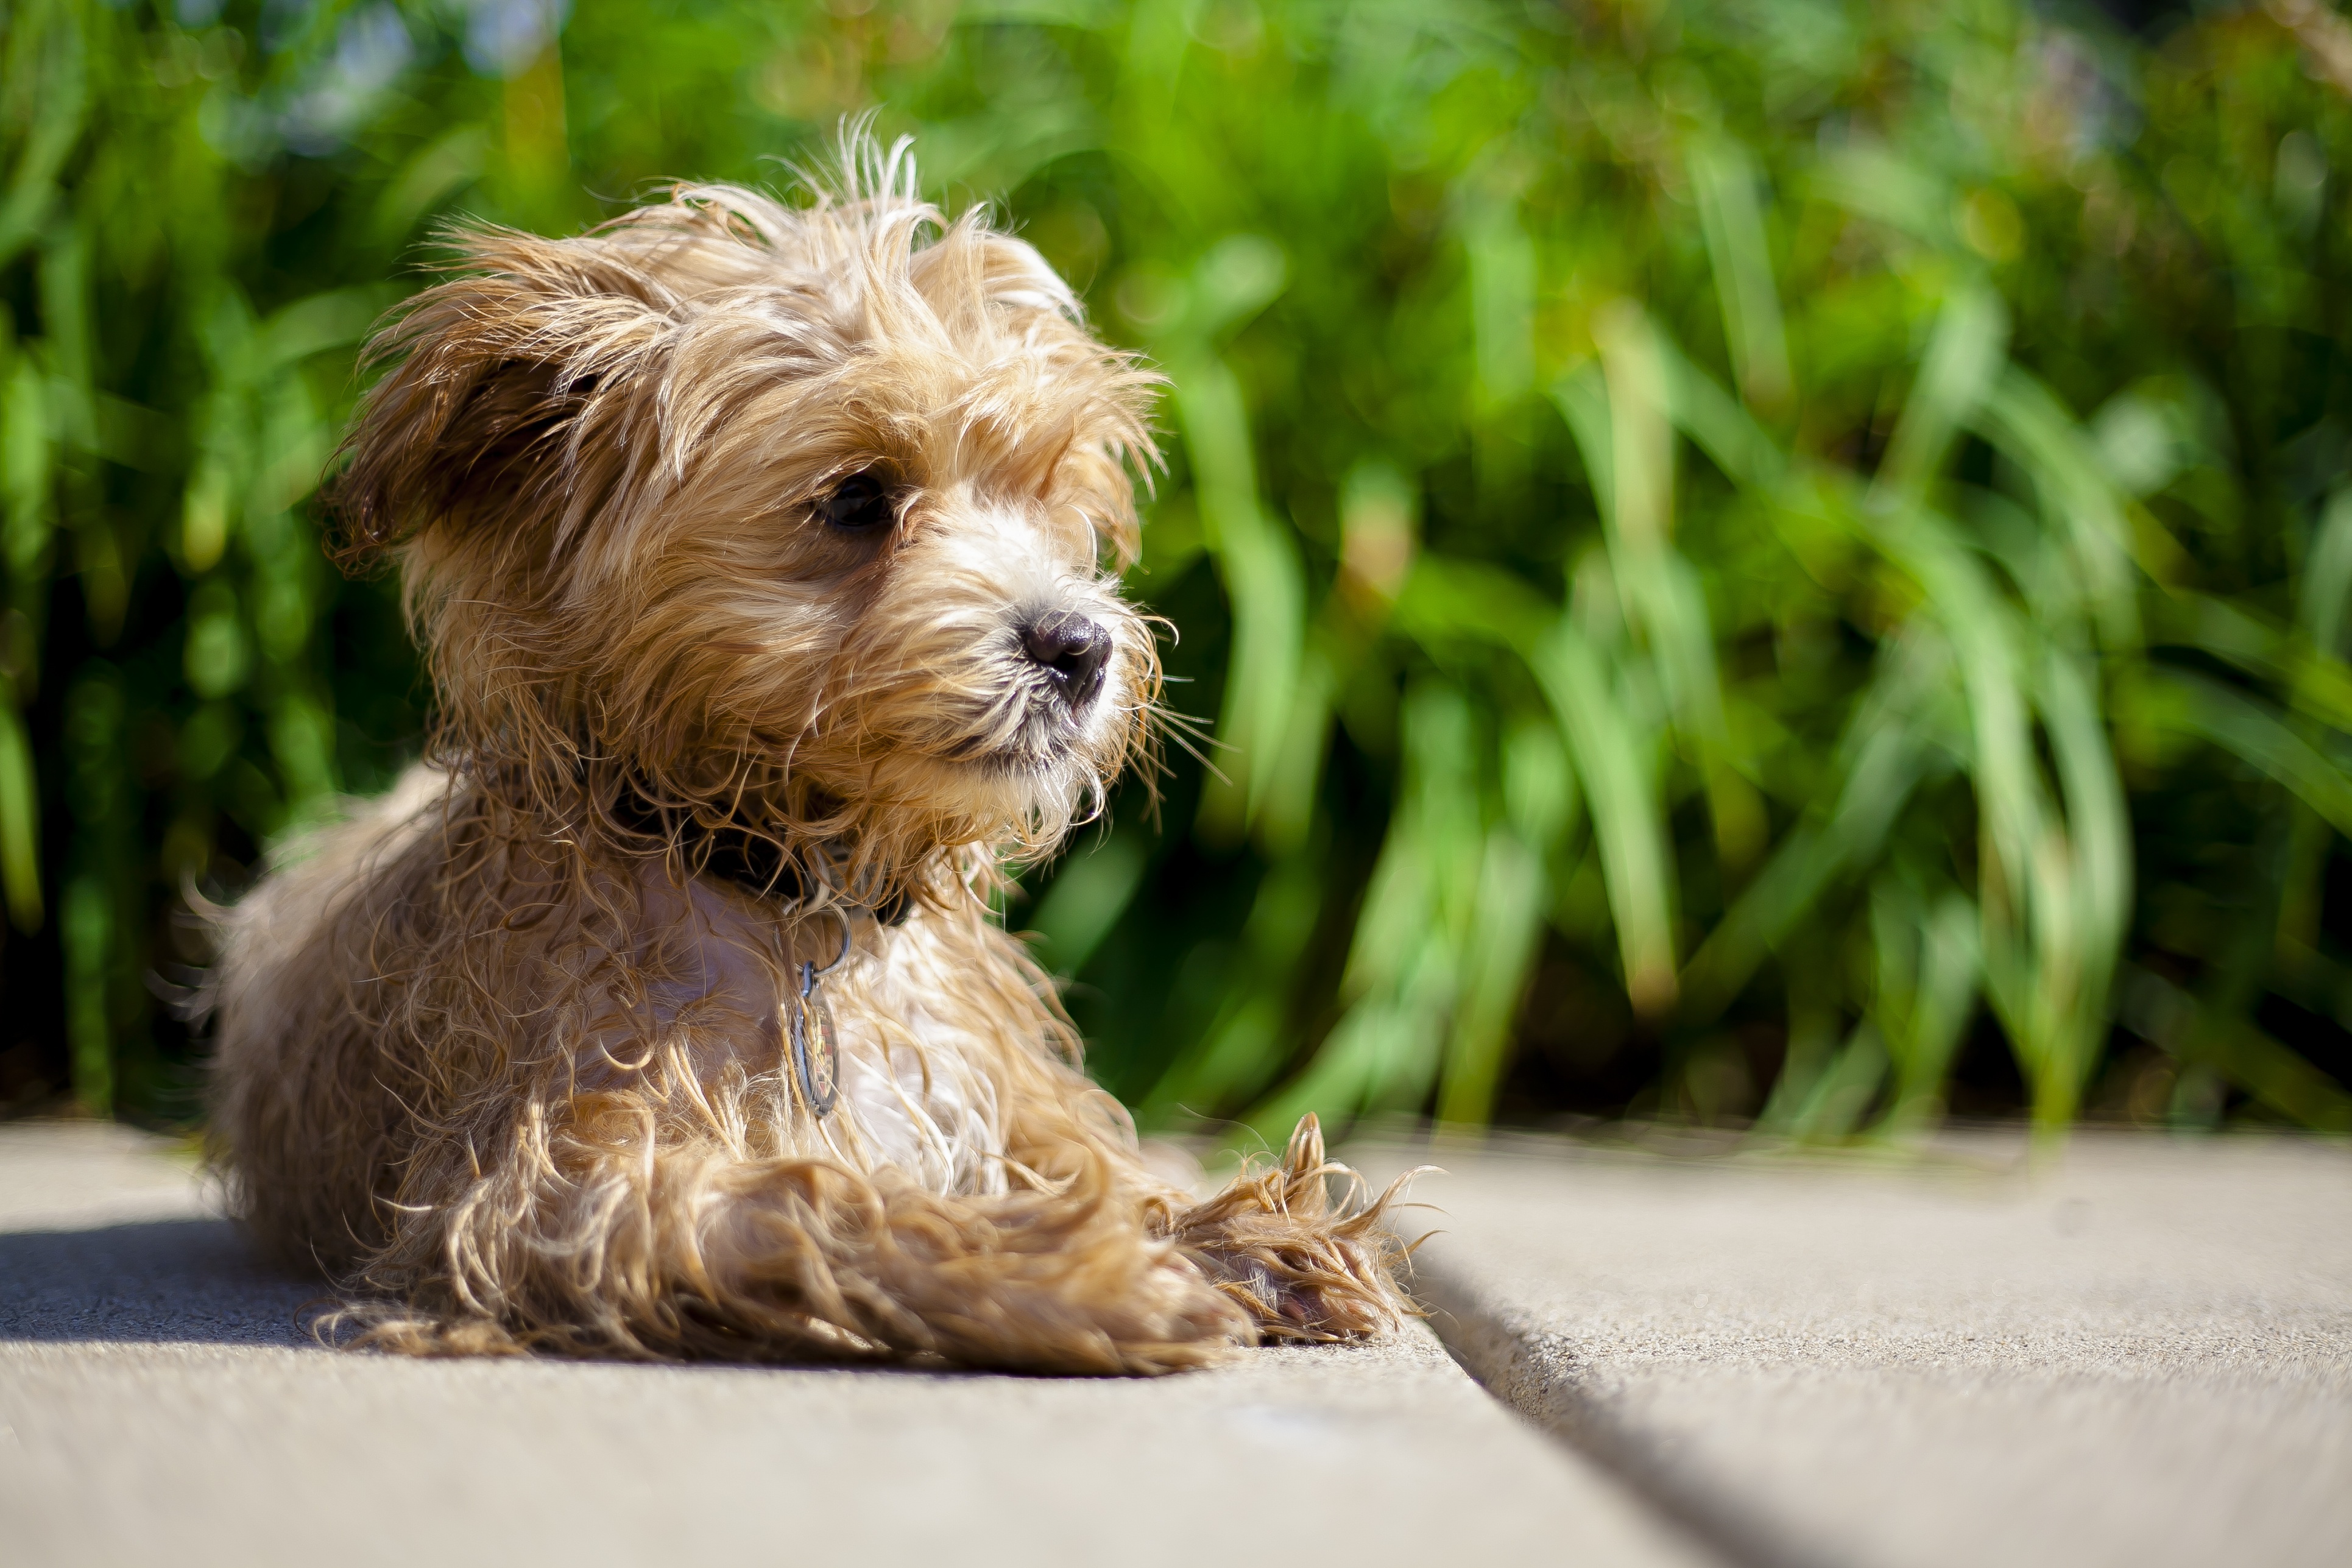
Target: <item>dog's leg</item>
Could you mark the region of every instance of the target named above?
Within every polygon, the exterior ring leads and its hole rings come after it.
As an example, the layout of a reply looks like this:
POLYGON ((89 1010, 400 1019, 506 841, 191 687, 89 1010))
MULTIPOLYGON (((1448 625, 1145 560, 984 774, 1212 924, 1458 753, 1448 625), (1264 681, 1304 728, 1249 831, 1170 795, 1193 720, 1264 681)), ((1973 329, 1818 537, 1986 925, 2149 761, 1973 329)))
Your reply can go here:
POLYGON ((1202 1273, 1249 1310, 1263 1339, 1322 1342, 1385 1333, 1414 1310, 1395 1281, 1394 1271, 1403 1261, 1403 1247, 1381 1222, 1411 1177, 1401 1177, 1377 1198, 1368 1198, 1353 1171, 1328 1161, 1318 1121, 1311 1112, 1298 1123, 1280 1163, 1246 1169, 1216 1195, 1167 1217, 1167 1232, 1202 1273), (1345 1176, 1351 1188, 1340 1203, 1332 1203, 1330 1181, 1345 1176))
POLYGON ((746 1157, 708 1141, 659 1146, 645 1109, 614 1098, 506 1172, 488 1171, 370 1272, 422 1309, 358 1306, 341 1315, 358 1342, 423 1354, 534 1348, 631 1355, 939 1357, 959 1364, 1056 1373, 1152 1373, 1210 1363, 1252 1337, 1248 1314, 1194 1269, 1173 1242, 1150 1236, 1117 1173, 1097 1161, 1052 1190, 985 1197, 940 1195, 889 1170, 867 1175, 824 1160, 746 1157))
POLYGON ((1005 1064, 1008 1152, 1014 1163, 1057 1181, 1068 1181, 1068 1163, 1076 1159, 1113 1170, 1153 1235, 1170 1239, 1198 1273, 1247 1313, 1258 1339, 1323 1342, 1384 1334, 1415 1310, 1394 1280, 1406 1249, 1382 1223, 1410 1178, 1401 1178, 1373 1199, 1351 1172, 1328 1160, 1318 1121, 1311 1113, 1301 1120, 1280 1163, 1246 1168, 1221 1192, 1202 1202, 1147 1173, 1136 1150, 1131 1124, 1116 1102, 1072 1069, 1013 1059, 1005 1064), (1347 1196, 1334 1204, 1330 1184, 1342 1176, 1352 1184, 1347 1196))

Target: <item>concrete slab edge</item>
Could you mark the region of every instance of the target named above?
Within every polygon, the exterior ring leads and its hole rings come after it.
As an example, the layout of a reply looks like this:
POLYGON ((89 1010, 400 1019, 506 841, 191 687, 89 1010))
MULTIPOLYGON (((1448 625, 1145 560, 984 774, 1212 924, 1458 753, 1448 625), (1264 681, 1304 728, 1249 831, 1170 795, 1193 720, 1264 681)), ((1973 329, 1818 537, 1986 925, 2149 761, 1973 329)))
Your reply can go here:
POLYGON ((1606 1398, 1577 1384, 1572 1371, 1578 1360, 1573 1344, 1452 1272, 1423 1251, 1408 1284, 1446 1351, 1486 1392, 1545 1434, 1600 1468, 1696 1545, 1735 1568, 1821 1568, 1836 1563, 1835 1554, 1790 1536, 1784 1526, 1700 1484, 1652 1442, 1620 1419, 1606 1398))

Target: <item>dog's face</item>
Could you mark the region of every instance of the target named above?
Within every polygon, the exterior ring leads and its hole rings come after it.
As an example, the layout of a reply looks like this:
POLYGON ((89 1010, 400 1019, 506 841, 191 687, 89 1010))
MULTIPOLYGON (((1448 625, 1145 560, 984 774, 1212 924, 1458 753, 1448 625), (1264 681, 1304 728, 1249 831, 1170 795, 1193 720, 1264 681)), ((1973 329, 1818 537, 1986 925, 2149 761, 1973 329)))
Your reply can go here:
POLYGON ((1144 422, 1151 379, 1087 334, 1069 292, 1032 249, 971 217, 948 226, 887 173, 862 195, 796 211, 741 190, 696 190, 572 241, 493 234, 470 240, 467 272, 425 294, 377 349, 398 363, 369 398, 336 499, 354 552, 399 547, 412 605, 460 746, 534 757, 619 759, 651 794, 738 815, 939 843, 991 839, 1049 843, 1087 807, 1137 745, 1158 679, 1152 636, 1116 587, 1135 544, 1132 463, 1152 455, 1144 422))

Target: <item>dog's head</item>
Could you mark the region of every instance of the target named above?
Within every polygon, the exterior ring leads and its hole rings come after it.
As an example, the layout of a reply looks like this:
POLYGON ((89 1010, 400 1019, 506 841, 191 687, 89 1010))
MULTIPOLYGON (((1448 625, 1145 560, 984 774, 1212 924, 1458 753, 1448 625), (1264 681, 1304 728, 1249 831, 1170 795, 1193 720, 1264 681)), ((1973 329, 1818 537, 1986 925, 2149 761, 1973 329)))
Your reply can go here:
POLYGON ((910 160, 851 142, 839 184, 795 207, 737 187, 693 187, 570 240, 471 230, 451 278, 422 294, 373 346, 388 371, 365 401, 331 498, 348 563, 396 555, 457 756, 572 773, 612 766, 654 798, 795 837, 821 835, 885 868, 940 847, 980 841, 1047 847, 1087 812, 1139 742, 1159 679, 1152 635, 1116 589, 1137 544, 1133 469, 1155 458, 1146 423, 1154 378, 1088 334, 1073 294, 1034 249, 971 213, 951 222, 916 196, 910 160))

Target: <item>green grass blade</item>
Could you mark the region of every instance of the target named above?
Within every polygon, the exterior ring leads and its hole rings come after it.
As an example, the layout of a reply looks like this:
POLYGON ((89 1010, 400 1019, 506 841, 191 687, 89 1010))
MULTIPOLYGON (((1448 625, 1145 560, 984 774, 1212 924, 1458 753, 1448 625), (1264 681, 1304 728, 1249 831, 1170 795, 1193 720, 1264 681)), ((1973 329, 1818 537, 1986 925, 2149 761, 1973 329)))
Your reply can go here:
POLYGON ((1745 148, 1721 132, 1693 136, 1685 154, 1736 374, 1748 405, 1774 414, 1787 407, 1793 395, 1794 381, 1758 190, 1761 176, 1745 148))
POLYGON ((2300 603, 2300 619, 2315 647, 2340 657, 2346 652, 2344 633, 2347 598, 2352 598, 2352 489, 2343 489, 2329 496, 2305 565, 2300 603))
POLYGON ((1672 923, 1672 855, 1661 814, 1647 784, 1643 758, 1649 749, 1628 721, 1604 674, 1600 657, 1565 616, 1533 652, 1531 665, 1570 747, 1589 805, 1616 928, 1628 993, 1644 1014, 1660 1015, 1674 1004, 1677 987, 1672 923))
POLYGON ((1437 1103, 1438 1121, 1457 1126, 1484 1127, 1491 1119, 1513 1024, 1540 935, 1548 892, 1540 861, 1515 833, 1499 830, 1487 837, 1465 953, 1465 973, 1449 1035, 1437 1103))
POLYGON ((0 702, 0 892, 4 892, 11 922, 18 931, 28 934, 37 930, 43 922, 44 906, 39 868, 40 812, 38 781, 25 728, 13 702, 0 702))
POLYGON ((2009 311, 2000 295, 1979 283, 1958 287, 1945 302, 1910 394, 1879 468, 1877 486, 1899 495, 1919 496, 1948 451, 1954 435, 1990 393, 2002 367, 2009 332, 2009 311))

